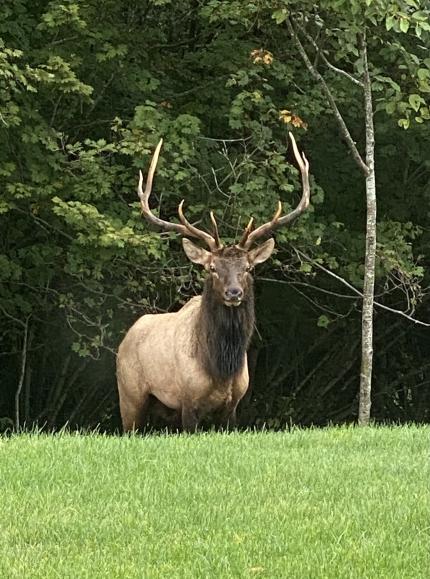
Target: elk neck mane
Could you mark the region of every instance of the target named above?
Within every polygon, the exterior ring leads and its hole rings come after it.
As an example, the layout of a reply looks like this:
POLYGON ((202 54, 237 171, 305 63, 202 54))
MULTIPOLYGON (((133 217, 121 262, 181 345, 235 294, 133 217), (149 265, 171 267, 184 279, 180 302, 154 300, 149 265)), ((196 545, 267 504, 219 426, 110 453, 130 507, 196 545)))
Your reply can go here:
POLYGON ((213 279, 209 276, 205 282, 200 311, 196 331, 198 353, 209 375, 222 382, 234 377, 243 367, 246 352, 253 333, 255 316, 254 311, 254 305, 253 282, 250 278, 245 298, 239 307, 229 307, 220 302, 213 288, 213 279))

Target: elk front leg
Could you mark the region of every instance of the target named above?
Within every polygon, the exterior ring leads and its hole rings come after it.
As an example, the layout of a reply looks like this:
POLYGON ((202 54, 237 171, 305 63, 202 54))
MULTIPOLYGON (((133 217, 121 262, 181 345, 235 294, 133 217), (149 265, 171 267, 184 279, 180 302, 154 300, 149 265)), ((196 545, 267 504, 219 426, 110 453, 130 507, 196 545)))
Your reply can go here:
POLYGON ((182 407, 182 427, 184 432, 194 432, 197 430, 199 423, 199 418, 196 410, 193 405, 188 403, 184 403, 182 407))
POLYGON ((130 432, 142 429, 146 425, 147 412, 149 401, 148 395, 144 396, 138 400, 130 398, 125 395, 120 396, 120 409, 123 427, 123 432, 130 432))
POLYGON ((220 417, 219 422, 221 429, 229 431, 235 429, 237 424, 237 420, 236 411, 238 403, 237 401, 234 405, 228 404, 223 410, 220 417))

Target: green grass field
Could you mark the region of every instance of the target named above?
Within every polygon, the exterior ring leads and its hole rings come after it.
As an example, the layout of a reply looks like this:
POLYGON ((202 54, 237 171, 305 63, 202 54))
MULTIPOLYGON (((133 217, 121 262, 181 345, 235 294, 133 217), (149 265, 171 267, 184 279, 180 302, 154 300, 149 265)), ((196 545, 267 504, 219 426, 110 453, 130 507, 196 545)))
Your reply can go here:
POLYGON ((280 433, 205 434, 186 436, 111 437, 96 435, 22 435, 0 439, 0 578, 20 578, 231 578, 240 577, 312 579, 317 578, 423 578, 429 576, 429 427, 305 430, 280 433))

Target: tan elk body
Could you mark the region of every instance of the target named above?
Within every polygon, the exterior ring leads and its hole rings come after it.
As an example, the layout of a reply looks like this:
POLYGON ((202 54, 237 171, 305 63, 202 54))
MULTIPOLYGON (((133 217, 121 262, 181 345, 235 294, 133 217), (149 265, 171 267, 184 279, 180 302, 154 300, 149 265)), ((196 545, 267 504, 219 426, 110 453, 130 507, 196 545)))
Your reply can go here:
POLYGON ((122 422, 125 432, 145 426, 148 407, 152 398, 179 415, 184 430, 195 430, 203 418, 209 414, 217 414, 219 423, 230 426, 235 424, 237 406, 247 390, 249 381, 246 352, 253 333, 254 321, 253 267, 269 258, 274 248, 274 239, 269 239, 255 249, 250 248, 257 239, 294 220, 308 207, 310 195, 307 159, 298 152, 294 137, 290 134, 294 154, 301 171, 303 190, 302 198, 296 209, 281 218, 281 203, 272 220, 252 231, 252 218, 236 246, 223 247, 219 238, 216 222, 211 212, 211 218, 214 228, 214 236, 195 227, 187 221, 182 211, 183 201, 179 207, 180 224, 163 221, 151 212, 148 202, 162 141, 158 145, 153 157, 144 192, 142 188, 143 179, 141 173, 138 190, 143 214, 148 221, 163 229, 203 240, 208 245, 210 252, 184 238, 183 243, 185 253, 192 262, 202 265, 208 273, 202 295, 192 298, 178 312, 142 316, 127 333, 119 348, 117 359, 117 374, 122 422))

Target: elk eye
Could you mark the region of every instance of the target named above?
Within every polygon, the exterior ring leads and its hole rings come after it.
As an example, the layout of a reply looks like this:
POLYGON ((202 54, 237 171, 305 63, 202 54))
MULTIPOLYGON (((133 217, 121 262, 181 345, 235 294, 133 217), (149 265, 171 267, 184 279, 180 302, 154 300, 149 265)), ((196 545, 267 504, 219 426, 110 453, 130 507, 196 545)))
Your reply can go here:
POLYGON ((216 268, 214 264, 210 264, 209 268, 211 272, 215 272, 216 270, 216 268))
POLYGON ((252 272, 253 268, 253 266, 252 265, 248 265, 246 268, 246 272, 252 272))

